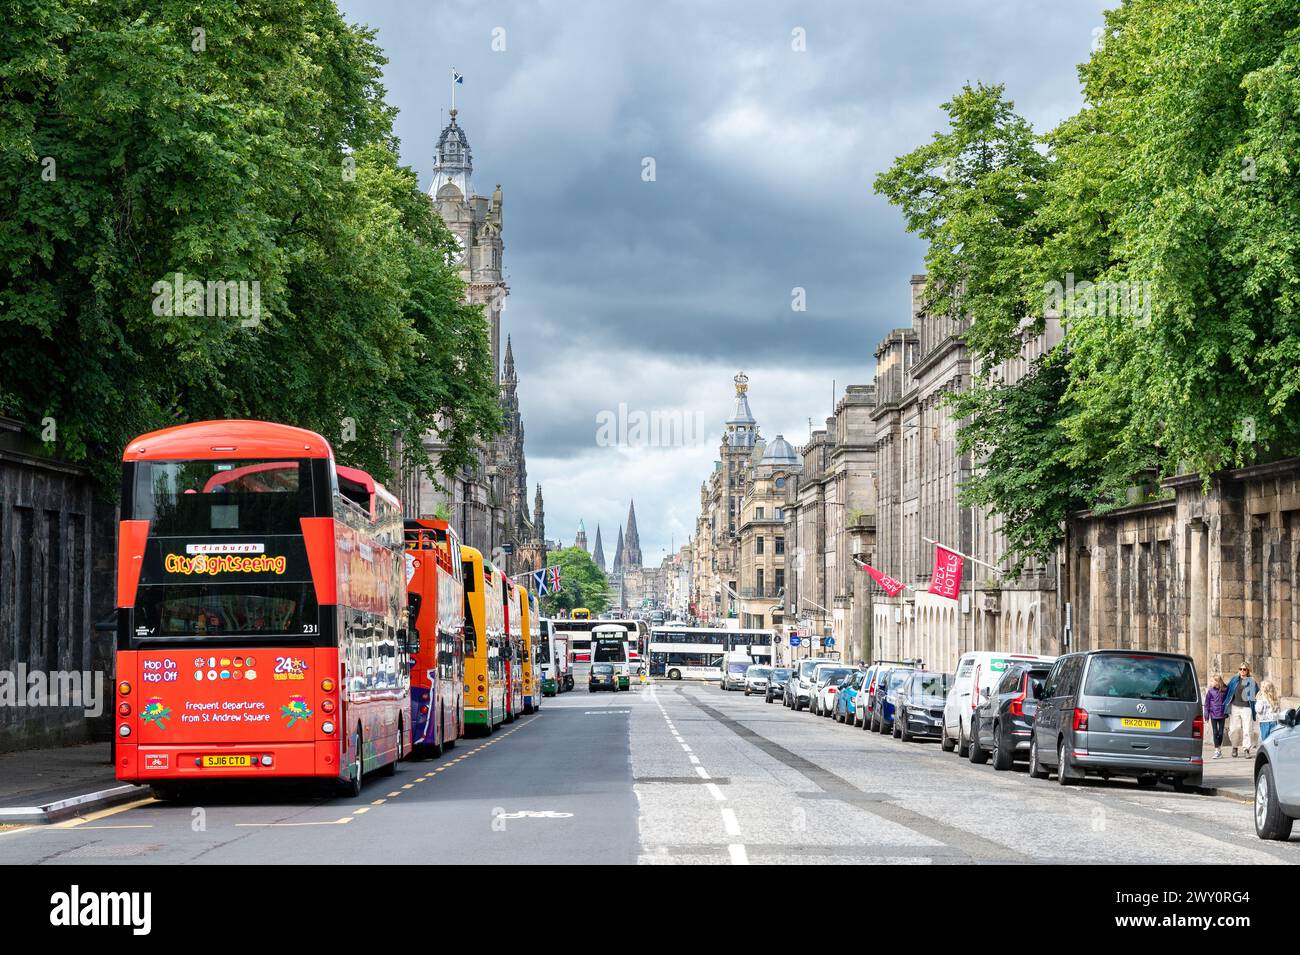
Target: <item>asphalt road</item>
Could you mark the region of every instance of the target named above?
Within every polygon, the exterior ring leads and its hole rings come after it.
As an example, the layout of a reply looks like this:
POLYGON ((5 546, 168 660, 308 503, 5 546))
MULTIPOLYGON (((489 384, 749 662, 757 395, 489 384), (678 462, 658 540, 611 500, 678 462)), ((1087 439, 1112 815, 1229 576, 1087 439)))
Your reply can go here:
POLYGON ((1214 796, 1143 790, 1128 782, 1093 782, 1069 789, 1028 778, 1022 766, 1003 774, 942 752, 937 743, 904 743, 705 685, 664 683, 617 694, 577 691, 546 701, 543 710, 483 740, 465 740, 440 759, 402 764, 393 778, 370 778, 358 800, 324 798, 298 787, 209 793, 184 806, 144 801, 56 825, 0 832, 0 863, 262 863, 329 862, 689 863, 1050 862, 1130 864, 1223 862, 1267 863, 1300 861, 1300 841, 1275 845, 1255 839, 1250 806, 1214 796))

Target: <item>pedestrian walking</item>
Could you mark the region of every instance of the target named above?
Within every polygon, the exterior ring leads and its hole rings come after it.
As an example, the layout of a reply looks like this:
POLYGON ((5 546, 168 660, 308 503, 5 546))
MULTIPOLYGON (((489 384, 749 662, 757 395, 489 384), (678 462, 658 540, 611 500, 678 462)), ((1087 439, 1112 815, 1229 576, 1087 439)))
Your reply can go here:
POLYGON ((1275 686, 1271 681, 1265 680, 1260 685, 1256 703, 1256 715, 1259 726, 1260 743, 1266 740, 1272 731, 1276 727, 1281 706, 1280 697, 1275 686))
POLYGON ((1239 749, 1244 749, 1244 756, 1249 757, 1252 746, 1257 744, 1255 717, 1255 703, 1259 688, 1258 683, 1251 674, 1251 667, 1243 662, 1238 672, 1228 684, 1226 692, 1228 703, 1228 730, 1232 747, 1232 756, 1237 758, 1239 749))
POLYGON ((1211 723, 1214 745, 1213 759, 1219 759, 1222 755, 1221 751, 1227 715, 1228 701, 1227 688, 1221 674, 1216 673, 1212 678, 1210 686, 1207 691, 1204 707, 1206 720, 1211 723))

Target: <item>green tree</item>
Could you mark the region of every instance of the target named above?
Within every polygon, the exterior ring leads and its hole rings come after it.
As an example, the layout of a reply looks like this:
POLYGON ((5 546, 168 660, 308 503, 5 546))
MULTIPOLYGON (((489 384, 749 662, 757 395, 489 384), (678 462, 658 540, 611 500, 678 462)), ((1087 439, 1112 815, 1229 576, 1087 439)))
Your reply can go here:
POLYGON ((583 548, 575 546, 549 552, 547 556, 548 566, 559 566, 561 570, 561 591, 542 599, 547 613, 553 615, 560 610, 571 610, 577 607, 586 607, 596 614, 606 610, 609 604, 608 595, 609 584, 605 574, 596 566, 589 553, 583 548))
POLYGON ((441 463, 448 472, 467 462, 473 445, 500 427, 485 320, 443 258, 451 242, 409 168, 401 167, 380 77, 384 60, 371 31, 345 23, 331 0, 161 0, 143 7, 133 0, 0 0, 0 187, 8 213, 0 222, 0 410, 36 426, 48 414, 59 423, 56 454, 95 465, 109 487, 124 442, 142 431, 191 419, 249 416, 309 426, 333 441, 340 457, 388 479, 393 438, 401 437, 408 464, 428 465, 419 437, 436 426, 450 450, 441 463), (160 301, 158 289, 178 274, 201 281, 257 283, 259 308, 254 322, 198 315, 160 301))

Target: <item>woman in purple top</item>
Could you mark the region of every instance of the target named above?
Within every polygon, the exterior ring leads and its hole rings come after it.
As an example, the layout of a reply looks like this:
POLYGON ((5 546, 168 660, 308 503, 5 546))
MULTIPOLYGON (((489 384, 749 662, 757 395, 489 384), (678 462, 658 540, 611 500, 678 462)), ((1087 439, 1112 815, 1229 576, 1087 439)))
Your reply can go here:
POLYGON ((1221 758, 1221 749, 1225 726, 1227 702, 1227 688, 1220 674, 1215 674, 1207 691, 1204 708, 1205 712, 1205 718, 1212 724, 1214 747, 1213 759, 1221 758))

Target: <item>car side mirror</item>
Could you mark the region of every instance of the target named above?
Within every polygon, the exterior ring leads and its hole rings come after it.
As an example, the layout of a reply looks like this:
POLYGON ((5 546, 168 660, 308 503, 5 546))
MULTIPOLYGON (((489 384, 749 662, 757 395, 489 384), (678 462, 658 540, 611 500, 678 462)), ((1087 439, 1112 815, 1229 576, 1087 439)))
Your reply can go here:
POLYGON ((982 699, 987 701, 991 695, 991 689, 987 688, 982 689, 980 694, 982 699))
POLYGON ((1287 710, 1283 716, 1283 724, 1292 729, 1296 726, 1298 718, 1300 718, 1300 711, 1293 708, 1287 710))

